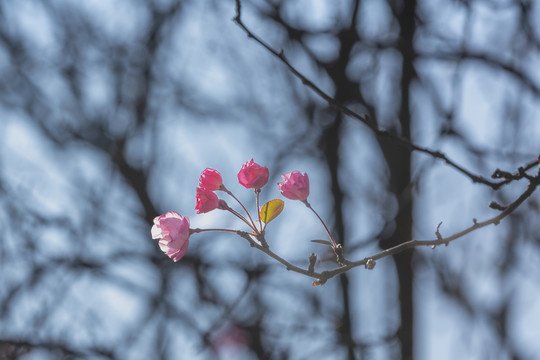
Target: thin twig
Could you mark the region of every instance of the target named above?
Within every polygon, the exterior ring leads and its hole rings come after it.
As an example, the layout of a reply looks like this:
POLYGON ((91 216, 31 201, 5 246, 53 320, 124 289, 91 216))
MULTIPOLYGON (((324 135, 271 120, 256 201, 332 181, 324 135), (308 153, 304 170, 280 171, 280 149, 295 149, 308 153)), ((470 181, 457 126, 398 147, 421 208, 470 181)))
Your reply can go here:
MULTIPOLYGON (((253 39, 270 53, 279 59, 288 69, 297 78, 306 86, 327 102, 330 106, 342 113, 358 120, 364 124, 378 137, 388 137, 411 151, 416 151, 430 155, 431 157, 445 161, 448 165, 472 180, 475 183, 485 184, 495 190, 515 180, 520 180, 522 176, 507 178, 502 181, 492 181, 482 176, 473 173, 449 158, 444 153, 414 144, 409 140, 399 135, 377 127, 375 123, 371 121, 367 115, 361 115, 341 104, 311 81, 292 65, 286 57, 282 48, 278 51, 252 32, 243 22, 241 18, 241 12, 242 6, 240 0, 236 0, 236 14, 233 20, 247 35, 248 37, 253 39)), ((525 170, 529 169, 537 165, 537 162, 531 162, 526 166, 525 170)))
POLYGON ((533 194, 540 182, 540 176, 537 176, 534 180, 530 182, 527 188, 515 201, 508 205, 506 209, 496 216, 487 220, 480 222, 473 220, 473 225, 454 234, 447 237, 442 237, 439 232, 438 239, 430 240, 411 240, 400 244, 391 248, 382 251, 372 256, 364 258, 363 260, 350 262, 348 265, 340 267, 330 271, 326 271, 322 273, 325 277, 324 280, 328 279, 358 266, 366 265, 369 260, 377 260, 392 255, 396 254, 408 249, 420 246, 430 246, 434 247, 440 245, 447 244, 468 234, 474 231, 492 224, 497 225, 506 217, 510 214, 528 198, 533 194))
POLYGON ((316 285, 322 285, 329 279, 359 266, 364 266, 372 270, 376 260, 399 253, 412 248, 422 246, 430 246, 435 247, 439 245, 446 244, 445 245, 474 231, 490 225, 498 225, 501 221, 515 210, 528 198, 532 195, 540 183, 540 174, 535 177, 531 178, 527 188, 515 201, 510 204, 498 215, 485 221, 479 222, 473 218, 473 225, 447 237, 442 237, 439 231, 440 225, 437 228, 436 234, 437 238, 432 240, 411 240, 400 244, 391 248, 383 250, 376 254, 357 261, 349 261, 344 265, 331 270, 319 272, 314 272, 311 263, 308 269, 304 269, 294 265, 273 252, 270 248, 262 246, 253 240, 248 232, 237 231, 237 234, 248 241, 252 247, 254 247, 273 258, 285 266, 287 270, 293 271, 319 280, 313 283, 316 285))
POLYGON ((332 270, 324 271, 320 273, 314 271, 314 260, 311 260, 307 270, 294 265, 273 252, 269 247, 264 247, 255 242, 248 233, 240 231, 236 233, 246 239, 254 247, 270 256, 285 266, 289 270, 318 279, 313 285, 322 285, 329 279, 358 266, 364 266, 369 269, 373 269, 376 260, 399 253, 418 246, 436 246, 449 243, 474 231, 489 225, 498 225, 500 221, 510 214, 528 198, 533 194, 540 182, 540 173, 534 177, 527 175, 526 171, 538 165, 538 161, 532 161, 513 174, 498 170, 493 173, 492 178, 504 180, 496 182, 475 174, 469 171, 449 158, 441 152, 417 145, 405 138, 380 128, 365 115, 360 115, 349 108, 339 103, 331 96, 318 87, 295 68, 288 60, 282 50, 277 51, 246 27, 241 18, 241 0, 236 0, 236 15, 233 20, 246 33, 248 37, 253 39, 284 64, 294 76, 323 99, 332 107, 344 114, 361 121, 378 137, 388 137, 412 151, 418 151, 429 155, 436 159, 440 159, 476 183, 484 184, 496 190, 513 181, 520 180, 524 178, 529 180, 529 184, 526 190, 513 202, 504 208, 499 215, 481 222, 473 218, 473 225, 447 237, 442 237, 439 231, 440 223, 436 232, 437 239, 431 240, 411 240, 400 244, 358 261, 348 261, 344 264, 332 270))
POLYGON ((301 274, 319 279, 324 276, 320 273, 314 272, 307 269, 301 268, 292 264, 275 253, 268 247, 264 247, 253 240, 249 233, 242 231, 237 231, 237 234, 241 237, 247 240, 251 246, 263 252, 276 260, 285 266, 287 270, 293 271, 301 274))

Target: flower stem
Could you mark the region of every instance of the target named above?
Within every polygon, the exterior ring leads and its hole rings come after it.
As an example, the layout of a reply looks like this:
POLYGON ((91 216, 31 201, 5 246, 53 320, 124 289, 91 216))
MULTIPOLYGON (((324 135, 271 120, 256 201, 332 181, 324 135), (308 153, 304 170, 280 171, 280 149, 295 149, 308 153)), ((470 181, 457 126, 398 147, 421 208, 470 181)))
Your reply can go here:
POLYGON ((236 233, 237 231, 238 230, 227 229, 217 228, 203 229, 199 228, 191 229, 190 227, 190 234, 203 232, 210 231, 219 231, 232 232, 236 233))
POLYGON ((258 217, 260 228, 262 232, 263 230, 263 228, 260 213, 260 208, 259 195, 261 191, 260 189, 254 189, 255 194, 256 198, 256 202, 258 217))
POLYGON ((221 189, 220 190, 224 191, 235 200, 236 200, 246 213, 251 223, 251 224, 241 215, 237 212, 229 208, 229 211, 233 212, 233 214, 241 219, 251 228, 257 233, 258 233, 258 231, 254 222, 248 211, 245 206, 241 203, 239 199, 235 197, 233 193, 230 191, 223 185, 221 189))
POLYGON ((319 215, 311 206, 307 200, 303 200, 302 202, 315 214, 320 221, 324 227, 328 235, 332 245, 333 250, 335 251, 337 247, 337 245, 334 239, 327 226, 320 216, 319 215))
POLYGON ((258 233, 256 228, 252 220, 252 224, 250 224, 246 218, 242 215, 233 209, 228 206, 225 201, 221 200, 220 201, 218 209, 219 207, 219 209, 228 211, 240 219, 245 223, 253 230, 257 233, 258 233))

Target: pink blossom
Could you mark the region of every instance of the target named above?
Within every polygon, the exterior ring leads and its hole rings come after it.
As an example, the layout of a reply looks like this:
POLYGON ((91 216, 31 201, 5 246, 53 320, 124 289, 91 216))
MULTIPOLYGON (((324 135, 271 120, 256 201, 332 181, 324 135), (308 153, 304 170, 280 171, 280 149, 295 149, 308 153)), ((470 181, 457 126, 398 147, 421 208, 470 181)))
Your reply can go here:
POLYGON ((179 214, 173 211, 170 211, 165 214, 154 218, 154 224, 151 229, 152 239, 159 239, 159 247, 164 253, 176 262, 182 258, 186 253, 188 249, 190 231, 189 227, 190 225, 189 218, 180 216, 179 214))
POLYGON ((218 171, 213 169, 207 168, 201 174, 199 181, 199 186, 206 189, 211 190, 219 190, 223 187, 223 183, 221 175, 218 171))
POLYGON ((263 167, 256 163, 251 159, 250 161, 245 163, 242 167, 238 174, 238 179, 241 185, 248 188, 260 189, 267 184, 269 176, 269 171, 267 167, 263 167))
POLYGON ((232 324, 213 333, 210 339, 210 344, 214 350, 218 352, 229 349, 234 349, 239 350, 243 348, 249 347, 251 340, 249 332, 245 329, 237 325, 232 324))
POLYGON ((309 195, 309 179, 306 173, 303 174, 296 170, 289 173, 282 175, 283 182, 278 183, 278 187, 282 195, 289 199, 294 200, 298 200, 305 201, 309 195))
POLYGON ((206 213, 211 211, 217 208, 219 204, 219 199, 217 195, 211 190, 199 187, 198 187, 196 191, 196 205, 195 209, 199 215, 201 213, 206 213))

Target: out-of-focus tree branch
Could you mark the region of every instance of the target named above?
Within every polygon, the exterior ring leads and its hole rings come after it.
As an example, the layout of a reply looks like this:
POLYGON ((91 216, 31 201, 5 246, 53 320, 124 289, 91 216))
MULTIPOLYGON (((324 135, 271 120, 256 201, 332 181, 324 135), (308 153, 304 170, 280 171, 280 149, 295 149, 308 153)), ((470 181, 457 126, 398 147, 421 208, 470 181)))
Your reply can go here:
MULTIPOLYGON (((486 185, 496 190, 509 183, 515 179, 508 179, 498 182, 491 181, 482 176, 475 174, 451 159, 445 154, 439 151, 420 146, 401 136, 384 129, 378 128, 374 122, 370 120, 368 116, 359 114, 351 109, 335 100, 334 98, 325 92, 312 81, 305 76, 290 63, 283 50, 276 50, 249 29, 242 20, 241 14, 242 5, 240 0, 236 0, 236 15, 233 20, 246 32, 248 38, 255 40, 258 43, 274 56, 281 60, 293 75, 297 77, 303 84, 312 90, 323 99, 332 107, 344 114, 360 121, 371 129, 375 135, 381 138, 389 138, 410 151, 416 151, 427 154, 436 159, 442 160, 448 165, 472 180, 475 183, 486 185)), ((519 76, 521 80, 526 78, 516 70, 498 63, 497 65, 519 76)), ((526 170, 534 166, 537 162, 532 162, 526 165, 526 170)), ((487 60, 487 57, 481 57, 482 60, 487 60)), ((536 89, 533 87, 534 92, 537 93, 536 89)), ((438 53, 437 56, 443 56, 438 53)))

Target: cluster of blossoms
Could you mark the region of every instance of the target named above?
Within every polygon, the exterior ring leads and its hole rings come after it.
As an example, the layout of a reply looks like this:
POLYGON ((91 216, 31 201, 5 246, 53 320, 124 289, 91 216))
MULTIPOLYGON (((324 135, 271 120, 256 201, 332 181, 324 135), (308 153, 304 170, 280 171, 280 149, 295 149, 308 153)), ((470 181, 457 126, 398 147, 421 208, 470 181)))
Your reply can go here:
MULTIPOLYGON (((238 180, 240 184, 249 189, 254 189, 256 198, 258 217, 258 226, 245 207, 224 185, 221 174, 216 170, 208 168, 203 171, 199 180, 199 185, 196 190, 196 210, 198 214, 207 213, 216 209, 229 211, 248 225, 251 230, 248 234, 258 240, 262 245, 267 246, 264 238, 265 226, 282 212, 284 204, 282 200, 276 199, 269 201, 260 208, 259 203, 259 194, 262 188, 268 183, 269 175, 269 169, 258 164, 251 160, 243 164, 238 174, 238 180), (223 191, 238 202, 246 214, 247 218, 238 212, 229 207, 225 200, 219 199, 216 191, 223 191)), ((155 217, 151 232, 153 239, 159 239, 160 249, 175 262, 181 259, 187 252, 191 234, 206 231, 219 231, 238 232, 237 230, 227 229, 190 229, 190 222, 188 217, 184 217, 173 211, 169 211, 165 214, 155 217)), ((302 174, 298 171, 293 171, 282 176, 282 180, 277 186, 284 197, 293 200, 299 200, 311 208, 307 200, 309 193, 309 179, 306 173, 302 174)), ((335 244, 330 234, 331 244, 335 244)))

